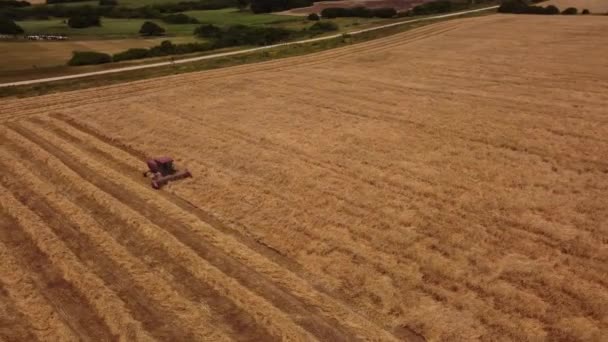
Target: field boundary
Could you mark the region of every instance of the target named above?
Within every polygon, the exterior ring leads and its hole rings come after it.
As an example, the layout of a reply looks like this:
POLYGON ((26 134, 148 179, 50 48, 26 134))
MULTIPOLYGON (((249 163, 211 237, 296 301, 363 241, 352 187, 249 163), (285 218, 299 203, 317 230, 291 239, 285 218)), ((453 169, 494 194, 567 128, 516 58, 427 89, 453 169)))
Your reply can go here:
POLYGON ((365 33, 398 26, 421 22, 453 17, 495 9, 500 6, 491 6, 482 8, 428 17, 398 22, 350 32, 341 33, 315 38, 311 38, 297 41, 281 43, 259 47, 201 56, 175 60, 112 69, 69 75, 37 79, 4 83, 0 83, 0 88, 45 83, 57 81, 81 78, 108 74, 121 73, 130 71, 146 69, 172 65, 189 63, 218 58, 244 54, 266 50, 281 47, 296 45, 300 45, 339 38, 344 35, 359 35, 365 33))

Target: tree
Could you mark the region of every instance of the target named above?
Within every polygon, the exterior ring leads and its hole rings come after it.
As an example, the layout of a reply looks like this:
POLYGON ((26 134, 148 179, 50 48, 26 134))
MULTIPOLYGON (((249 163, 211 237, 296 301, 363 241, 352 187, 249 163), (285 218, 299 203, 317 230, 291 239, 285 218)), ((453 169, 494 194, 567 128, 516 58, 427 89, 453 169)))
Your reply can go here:
POLYGON ((112 61, 112 57, 108 54, 91 51, 74 51, 73 56, 68 63, 68 65, 73 66, 87 65, 100 64, 108 63, 112 61))
POLYGON ((309 28, 311 31, 324 32, 335 31, 339 29, 338 25, 330 21, 319 21, 314 24, 309 28))
POLYGON ((101 23, 99 15, 91 14, 87 14, 83 15, 75 15, 70 17, 67 22, 68 26, 72 28, 84 28, 94 26, 101 26, 101 23))
POLYGON ((578 14, 578 12, 577 8, 571 7, 570 7, 561 12, 564 15, 574 15, 578 14))
POLYGON ((15 35, 20 34, 24 32, 24 30, 12 20, 8 18, 6 18, 0 17, 0 34, 15 35))
POLYGON ((585 15, 589 15, 590 13, 591 12, 587 9, 583 9, 582 14, 585 15))
POLYGON ((199 23, 198 19, 194 18, 182 13, 178 13, 176 14, 170 14, 163 17, 162 20, 167 23, 172 24, 194 24, 199 23))
POLYGON ((205 24, 201 25, 195 29, 194 34, 202 38, 218 38, 221 34, 221 29, 218 27, 212 24, 205 24))
POLYGON ((313 21, 319 21, 320 19, 319 15, 316 13, 310 13, 307 17, 308 20, 313 21))
POLYGON ((165 33, 165 29, 155 23, 150 21, 145 21, 147 22, 144 22, 140 29, 139 33, 142 35, 147 36, 160 36, 164 34, 165 33))
POLYGON ((250 0, 237 0, 237 7, 241 10, 243 10, 247 8, 250 4, 250 0))
POLYGON ((554 15, 558 14, 560 13, 559 9, 555 6, 554 5, 550 5, 546 7, 545 8, 545 14, 554 15))

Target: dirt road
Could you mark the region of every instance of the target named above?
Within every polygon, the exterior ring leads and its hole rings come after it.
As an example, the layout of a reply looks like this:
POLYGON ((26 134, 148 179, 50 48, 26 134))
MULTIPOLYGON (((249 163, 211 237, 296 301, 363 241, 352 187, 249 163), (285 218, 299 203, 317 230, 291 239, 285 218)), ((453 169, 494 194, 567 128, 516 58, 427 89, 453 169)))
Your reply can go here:
POLYGON ((608 112, 607 19, 594 16, 495 16, 443 22, 380 40, 296 58, 32 98, 0 101, 0 295, 0 328, 0 338, 8 340, 97 340, 121 337, 128 340, 312 340, 335 341, 372 340, 603 340, 608 330, 608 197, 608 112), (146 155, 172 155, 195 176, 155 192, 141 175, 146 155))

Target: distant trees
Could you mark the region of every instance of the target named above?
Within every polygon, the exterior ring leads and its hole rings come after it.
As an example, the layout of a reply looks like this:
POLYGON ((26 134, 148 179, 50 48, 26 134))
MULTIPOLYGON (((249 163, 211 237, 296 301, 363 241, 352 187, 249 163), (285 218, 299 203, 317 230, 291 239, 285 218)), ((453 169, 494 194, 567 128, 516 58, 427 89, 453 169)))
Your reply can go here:
POLYGON ((199 23, 198 19, 194 18, 182 13, 178 13, 176 14, 170 14, 163 17, 162 20, 167 23, 172 24, 194 24, 199 23))
POLYGON ((165 33, 165 29, 153 22, 149 21, 145 21, 142 25, 139 31, 140 34, 144 36, 160 36, 164 34, 165 33))
POLYGON ((574 15, 578 14, 578 9, 573 7, 570 7, 562 11, 562 14, 565 15, 574 15))
POLYGON ((455 4, 451 1, 447 0, 439 0, 437 1, 430 2, 416 6, 411 10, 411 14, 416 15, 427 15, 432 14, 443 13, 452 11, 455 4))
POLYGON ((218 38, 221 34, 221 29, 218 27, 212 24, 204 24, 197 27, 194 32, 195 35, 202 38, 218 38))
POLYGON ((313 4, 313 0, 251 0, 251 9, 253 13, 268 13, 273 12, 282 11, 294 8, 311 6, 313 4))
POLYGON ((20 34, 24 32, 24 30, 12 20, 7 18, 0 17, 0 34, 13 35, 15 35, 20 34))
POLYGON ((47 5, 48 4, 52 4, 67 3, 79 2, 88 1, 86 0, 46 0, 47 5))
POLYGON ((0 8, 11 8, 28 7, 32 5, 28 2, 26 1, 10 0, 0 0, 0 8))
POLYGON ((556 6, 550 5, 546 7, 538 6, 531 6, 524 0, 507 0, 502 2, 497 12, 503 13, 524 14, 556 15, 560 13, 558 8, 556 6))
POLYGON ((316 13, 310 13, 307 17, 308 20, 313 21, 319 21, 320 19, 319 15, 316 13))
POLYGON ((112 60, 111 56, 107 54, 98 52, 90 51, 74 51, 72 58, 68 61, 68 65, 72 66, 76 66, 98 64, 102 64, 111 62, 112 60))
POLYGON ((118 1, 116 0, 99 0, 99 5, 102 6, 116 6, 118 5, 118 1))
POLYGON ((241 10, 243 10, 247 8, 250 4, 250 0, 237 0, 237 7, 241 10))
POLYGON ((292 35, 292 31, 280 28, 272 27, 259 27, 240 25, 235 25, 222 29, 214 25, 208 24, 204 24, 195 29, 195 35, 202 38, 213 39, 213 48, 219 48, 242 45, 266 45, 276 43, 287 39, 292 35))
POLYGON ((94 14, 87 14, 83 15, 76 15, 69 18, 67 22, 68 26, 72 28, 84 28, 94 26, 101 26, 101 21, 99 16, 94 14))
POLYGON ((372 17, 389 18, 395 17, 397 13, 395 9, 391 8, 384 8, 370 9, 363 7, 354 7, 352 8, 326 8, 321 11, 321 17, 326 18, 351 17, 355 17, 370 18, 372 17))
POLYGON ((337 31, 339 27, 338 26, 338 25, 330 21, 318 21, 309 28, 310 31, 323 32, 337 31))
POLYGON ((583 11, 581 13, 584 15, 589 15, 590 13, 591 12, 587 9, 583 9, 583 11))

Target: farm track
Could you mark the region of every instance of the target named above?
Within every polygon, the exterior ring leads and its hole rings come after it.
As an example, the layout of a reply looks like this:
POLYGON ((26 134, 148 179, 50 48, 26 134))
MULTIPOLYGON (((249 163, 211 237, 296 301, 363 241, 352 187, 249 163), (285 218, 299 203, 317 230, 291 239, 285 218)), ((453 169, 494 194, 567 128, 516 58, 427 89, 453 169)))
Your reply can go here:
POLYGON ((427 26, 391 36, 386 38, 342 48, 329 50, 329 51, 302 57, 296 57, 254 64, 215 70, 200 74, 179 75, 164 77, 162 83, 157 79, 140 81, 129 83, 131 89, 126 89, 124 84, 73 92, 49 95, 43 96, 51 101, 44 104, 44 110, 41 110, 39 102, 32 106, 24 105, 23 100, 9 100, 0 105, 0 122, 6 121, 50 111, 56 108, 66 108, 66 104, 71 108, 87 104, 100 103, 153 93, 167 87, 184 86, 191 82, 244 75, 254 73, 261 73, 273 70, 314 65, 362 51, 381 51, 438 35, 458 28, 462 24, 457 21, 448 21, 427 26), (87 95, 98 93, 101 88, 109 92, 103 96, 97 96, 93 98, 87 95), (17 104, 11 106, 11 102, 17 104), (9 113, 3 116, 2 113, 9 113))
POLYGON ((13 331, 0 329, 1 338, 40 340, 284 340, 602 340, 608 307, 606 205, 608 164, 600 157, 608 153, 605 108, 608 70, 595 49, 585 56, 585 63, 567 64, 588 46, 604 46, 605 38, 590 33, 586 40, 577 39, 582 32, 600 32, 608 24, 595 17, 492 16, 431 25, 379 41, 305 57, 68 93, 2 102, 0 130, 0 258, 0 325, 18 322, 13 331), (195 176, 154 191, 141 175, 145 160, 153 155, 173 155, 179 168, 187 167, 195 176), (64 285, 48 291, 48 283, 64 285))

